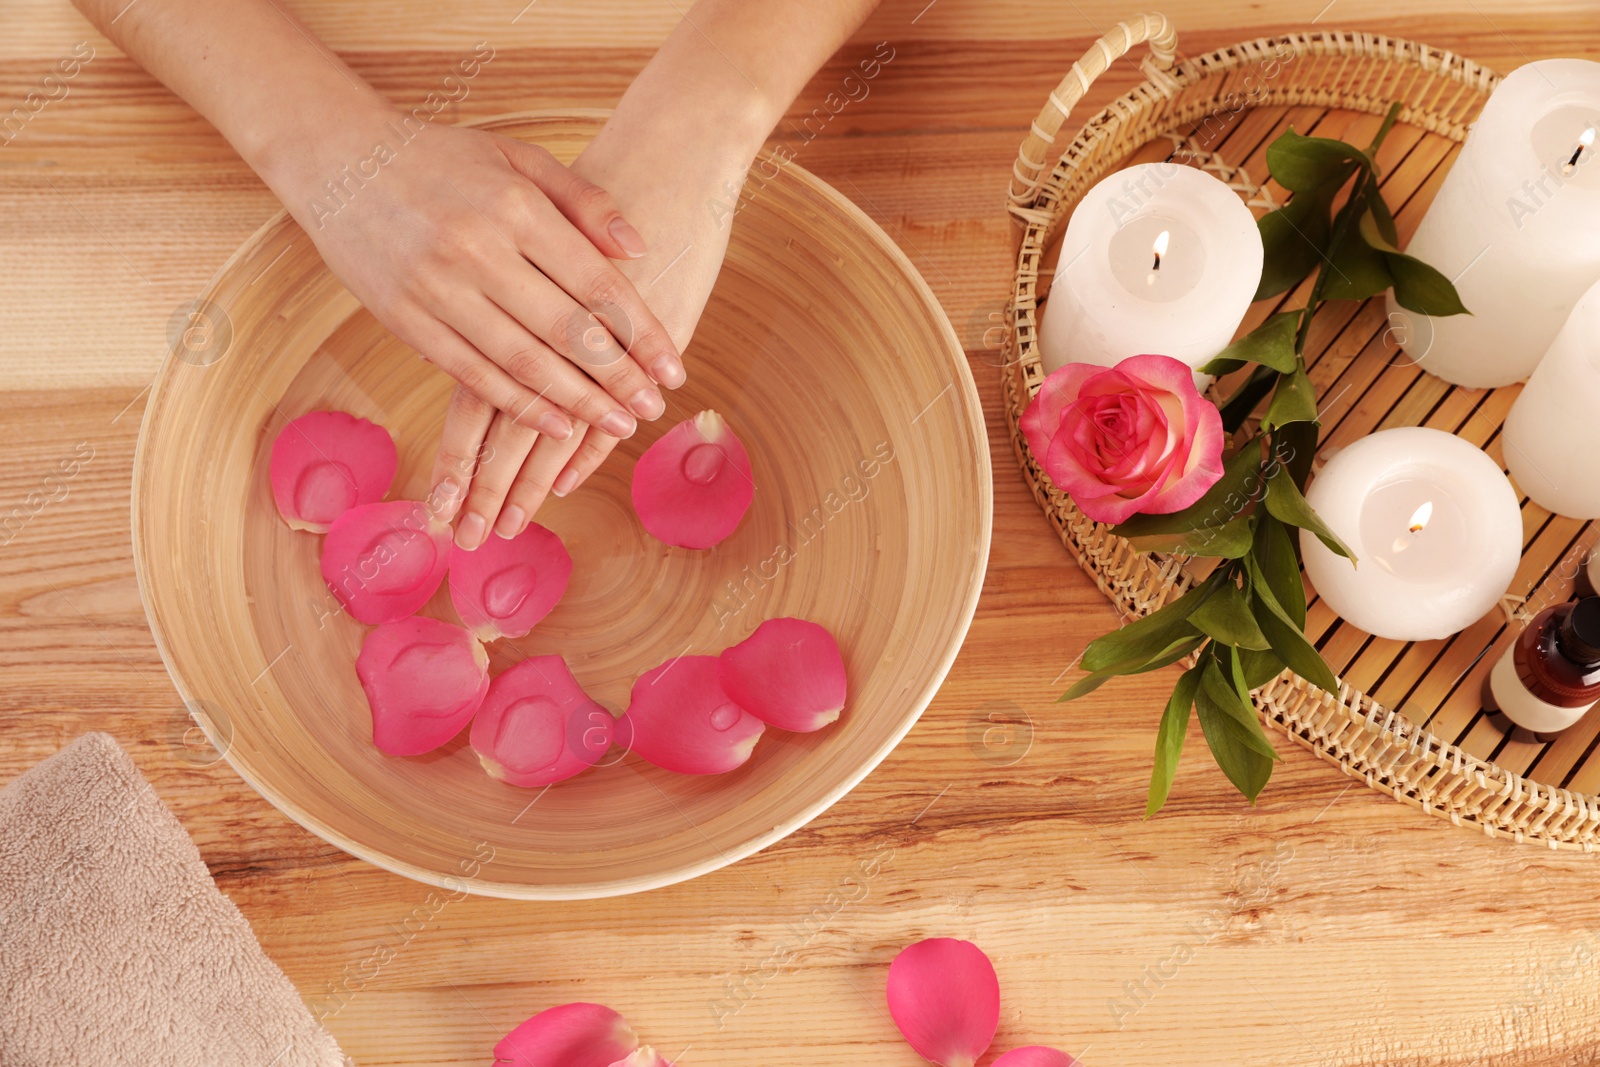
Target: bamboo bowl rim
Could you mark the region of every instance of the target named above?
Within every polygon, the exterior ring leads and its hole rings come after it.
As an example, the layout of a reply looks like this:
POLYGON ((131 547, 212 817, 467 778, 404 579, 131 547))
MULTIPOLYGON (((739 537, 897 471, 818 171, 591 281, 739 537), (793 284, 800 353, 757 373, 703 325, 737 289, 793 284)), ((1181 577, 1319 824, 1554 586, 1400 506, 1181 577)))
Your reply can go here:
MULTIPOLYGON (((732 846, 712 849, 713 854, 639 876, 542 885, 447 872, 423 866, 350 836, 318 813, 294 802, 259 767, 246 746, 231 743, 203 718, 199 724, 242 779, 293 820, 342 850, 397 874, 446 889, 514 899, 585 899, 637 892, 687 880, 740 860, 791 834, 841 799, 881 762, 913 726, 940 687, 960 649, 975 612, 986 569, 992 520, 992 478, 985 425, 978 393, 958 339, 927 282, 881 227, 841 193, 794 163, 785 161, 780 176, 767 182, 796 182, 820 207, 812 224, 847 227, 872 248, 895 278, 898 296, 935 334, 925 358, 951 377, 952 418, 960 428, 968 468, 960 477, 973 483, 973 505, 962 531, 973 552, 948 565, 968 568, 953 586, 960 591, 956 603, 946 606, 942 646, 919 651, 919 683, 895 698, 897 718, 871 751, 851 752, 834 781, 821 795, 732 846)), ((192 706, 200 697, 189 677, 189 666, 175 651, 165 614, 182 608, 170 573, 162 573, 151 555, 152 520, 162 468, 150 445, 158 419, 168 418, 175 377, 190 370, 169 352, 152 386, 135 450, 131 513, 135 568, 146 614, 158 650, 181 698, 192 706)), ((240 272, 275 234, 302 232, 285 211, 279 211, 238 248, 208 284, 201 301, 215 300, 240 272)), ((462 124, 515 135, 541 123, 584 123, 596 127, 610 112, 596 109, 543 109, 504 114, 462 124)), ((243 679, 272 652, 258 647, 232 650, 236 674, 243 679)), ((873 711, 888 716, 888 707, 873 711)))

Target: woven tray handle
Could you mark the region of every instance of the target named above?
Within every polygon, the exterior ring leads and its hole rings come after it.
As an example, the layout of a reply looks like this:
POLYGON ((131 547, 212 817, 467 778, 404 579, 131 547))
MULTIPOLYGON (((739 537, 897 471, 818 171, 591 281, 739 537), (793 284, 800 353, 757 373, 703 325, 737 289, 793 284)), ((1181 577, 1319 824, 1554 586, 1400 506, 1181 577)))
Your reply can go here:
POLYGON ((1152 82, 1167 91, 1174 80, 1167 74, 1176 60, 1177 32, 1164 14, 1146 13, 1117 24, 1115 28, 1097 40, 1079 60, 1075 62, 1041 109, 1019 150, 1009 193, 1009 210, 1020 221, 1026 221, 1034 204, 1048 160, 1046 154, 1071 111, 1098 77, 1116 60, 1142 42, 1149 42, 1149 53, 1139 66, 1152 82))

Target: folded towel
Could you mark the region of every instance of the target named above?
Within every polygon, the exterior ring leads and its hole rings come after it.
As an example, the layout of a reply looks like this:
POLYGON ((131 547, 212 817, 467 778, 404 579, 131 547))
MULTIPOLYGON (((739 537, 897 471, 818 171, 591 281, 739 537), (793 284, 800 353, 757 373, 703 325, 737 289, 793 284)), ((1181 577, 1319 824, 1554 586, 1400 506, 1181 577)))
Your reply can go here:
POLYGON ((0 793, 0 1067, 59 1067, 66 1064, 126 1064, 186 1067, 340 1067, 347 1063, 331 1036, 315 1022, 286 977, 262 952, 242 914, 217 889, 194 844, 112 737, 92 732, 16 779, 0 793))

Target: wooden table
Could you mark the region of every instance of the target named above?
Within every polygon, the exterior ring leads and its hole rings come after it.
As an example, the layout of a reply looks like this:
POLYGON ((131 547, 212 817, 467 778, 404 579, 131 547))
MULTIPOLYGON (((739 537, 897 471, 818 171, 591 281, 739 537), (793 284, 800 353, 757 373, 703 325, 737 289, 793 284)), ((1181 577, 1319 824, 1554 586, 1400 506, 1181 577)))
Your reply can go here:
MULTIPOLYGON (((931 283, 964 339, 988 412, 995 467, 995 545, 979 614, 948 682, 911 735, 853 794, 792 838, 727 870, 646 896, 558 905, 467 899, 430 912, 427 889, 337 852, 264 803, 223 763, 208 765, 183 747, 188 722, 150 639, 130 561, 127 482, 145 389, 166 349, 166 321, 276 207, 270 194, 205 123, 95 34, 64 0, 12 0, 0 44, 0 113, 7 112, 82 40, 95 58, 0 151, 0 782, 93 728, 115 733, 197 841, 218 883, 250 920, 266 949, 315 1006, 344 991, 328 1026, 360 1065, 484 1063, 502 1033, 545 1006, 583 998, 615 1005, 666 1053, 687 1063, 916 1064, 883 1008, 885 967, 901 945, 928 935, 970 937, 993 956, 1005 991, 998 1048, 1039 1041, 1077 1053, 1090 1067, 1190 1064, 1257 1065, 1589 1064, 1600 1054, 1600 914, 1596 860, 1483 839, 1380 797, 1292 745, 1258 807, 1245 805, 1211 764, 1196 732, 1165 814, 1141 819, 1154 728, 1167 677, 1124 680, 1071 707, 1053 704, 1085 642, 1116 622, 1109 607, 1071 563, 1017 476, 1004 435, 994 354, 983 338, 1007 291, 1011 236, 1000 201, 1011 158, 1028 120, 1071 59, 1129 8, 1102 0, 890 0, 795 106, 805 114, 879 41, 896 53, 870 92, 799 152, 799 160, 859 203, 901 243, 931 283), (987 738, 988 716, 1021 712, 1033 727, 987 738), (792 967, 771 966, 776 942, 797 950, 792 967), (364 963, 383 945, 395 951, 375 975, 364 963), (76 456, 75 476, 52 475, 76 456)), ((679 16, 673 0, 552 0, 464 3, 299 0, 292 6, 381 90, 415 102, 480 39, 497 49, 459 110, 464 118, 536 106, 609 106, 679 16)), ((1590 0, 1444 2, 1180 0, 1168 6, 1189 52, 1308 23, 1379 30, 1458 50, 1503 70, 1551 54, 1600 56, 1600 18, 1590 0)), ((1132 69, 1118 69, 1093 99, 1130 85, 1132 69)))

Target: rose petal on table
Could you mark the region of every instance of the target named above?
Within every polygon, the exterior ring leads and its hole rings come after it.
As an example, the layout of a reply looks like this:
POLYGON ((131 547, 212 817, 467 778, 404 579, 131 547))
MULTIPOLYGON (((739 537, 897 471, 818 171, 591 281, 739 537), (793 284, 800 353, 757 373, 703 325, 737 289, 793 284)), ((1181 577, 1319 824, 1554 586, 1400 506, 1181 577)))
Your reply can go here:
POLYGON ((611 746, 615 721, 611 713, 583 691, 560 656, 549 655, 527 658, 495 677, 472 723, 470 742, 486 772, 496 779, 518 787, 542 787, 570 778, 592 766, 611 746))
POLYGON ((627 1057, 614 1063, 609 1067, 673 1067, 672 1063, 661 1056, 650 1046, 641 1046, 627 1057))
POLYGON ((666 544, 693 549, 708 549, 732 534, 753 501, 754 487, 751 464, 742 443, 719 414, 708 409, 670 429, 641 455, 633 471, 631 490, 634 507, 646 531, 666 544))
POLYGON ((1008 1051, 992 1062, 991 1067, 1077 1067, 1077 1061, 1071 1056, 1056 1049, 1043 1046, 1027 1046, 1008 1051))
POLYGON ((719 658, 711 656, 680 656, 645 673, 635 682, 627 712, 617 724, 616 735, 619 742, 648 762, 674 772, 688 774, 715 774, 733 770, 747 761, 764 729, 764 724, 733 701, 724 690, 719 679, 719 658))
POLYGON ((354 506, 381 501, 389 489, 398 465, 397 451, 391 435, 381 426, 342 411, 312 411, 289 422, 274 440, 269 465, 269 477, 276 506, 284 521, 294 529, 325 533, 334 520, 354 506))
POLYGON ((767 724, 787 731, 811 732, 837 719, 845 704, 847 684, 844 665, 836 640, 823 626, 791 617, 765 620, 749 637, 719 655, 719 678, 725 692, 739 706, 767 724))
POLYGON ((449 562, 449 585, 451 600, 462 620, 486 642, 503 637, 518 638, 524 636, 555 607, 566 590, 573 563, 559 536, 540 524, 530 523, 524 531, 512 538, 490 537, 471 552, 452 544, 449 562))
POLYGON ((943 1067, 972 1067, 991 1045, 999 1020, 999 990, 997 976, 987 956, 974 943, 950 938, 934 938, 917 942, 902 950, 890 966, 886 996, 892 1018, 910 1045, 924 1058, 943 1067))
POLYGON ((320 562, 322 575, 331 592, 353 617, 369 626, 398 621, 414 614, 430 599, 447 572, 452 531, 421 502, 402 500, 360 505, 345 512, 332 523, 323 544, 320 562))
POLYGON ((489 690, 488 657, 481 644, 464 628, 426 617, 417 616, 381 625, 367 635, 355 666, 372 713, 374 743, 384 753, 399 756, 413 756, 431 751, 453 738, 474 717, 489 690))
POLYGON ((530 1018, 508 1033, 494 1048, 496 1062, 519 1067, 610 1067, 619 1062, 627 1063, 629 1055, 640 1047, 638 1037, 619 1013, 601 1005, 581 1002, 552 1007, 530 1018))

